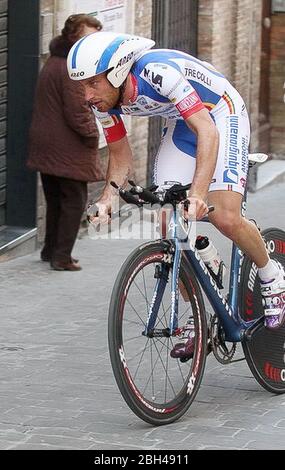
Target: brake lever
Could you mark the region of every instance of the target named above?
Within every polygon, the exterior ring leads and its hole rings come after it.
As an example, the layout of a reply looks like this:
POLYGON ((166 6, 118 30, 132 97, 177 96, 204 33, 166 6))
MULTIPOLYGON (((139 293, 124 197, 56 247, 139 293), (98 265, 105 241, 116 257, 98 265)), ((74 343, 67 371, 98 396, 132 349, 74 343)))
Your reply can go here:
MULTIPOLYGON (((188 211, 190 203, 191 202, 187 199, 184 201, 183 202, 184 210, 187 211, 188 211)), ((212 206, 208 206, 208 214, 214 211, 215 209, 215 207, 211 205, 212 206)))
MULTIPOLYGON (((144 190, 149 191, 153 193, 154 192, 160 187, 157 185, 152 184, 151 186, 144 188, 141 189, 146 189, 144 190)), ((141 187, 136 185, 136 183, 132 180, 128 180, 128 183, 134 188, 138 187, 142 188, 141 187)))
POLYGON ((130 191, 128 191, 119 186, 113 181, 110 182, 110 183, 114 188, 118 190, 120 196, 123 200, 129 204, 133 204, 139 207, 142 207, 143 203, 141 200, 136 198, 134 194, 130 191))
POLYGON ((137 194, 141 200, 142 199, 144 201, 153 205, 159 203, 160 201, 156 194, 151 191, 148 189, 135 184, 132 180, 129 180, 129 183, 132 187, 130 191, 131 194, 137 194))

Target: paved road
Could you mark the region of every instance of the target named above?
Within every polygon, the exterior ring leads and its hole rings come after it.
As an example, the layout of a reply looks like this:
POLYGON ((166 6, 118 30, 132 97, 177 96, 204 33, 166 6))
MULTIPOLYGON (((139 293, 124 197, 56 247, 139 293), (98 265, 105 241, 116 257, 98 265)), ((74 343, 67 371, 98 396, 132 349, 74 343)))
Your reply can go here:
MULTIPOLYGON (((222 366, 209 356, 203 383, 194 404, 180 421, 166 427, 154 428, 142 422, 127 408, 118 391, 110 368, 106 335, 108 300, 116 274, 123 260, 138 241, 95 241, 85 237, 77 242, 75 253, 79 257, 84 269, 79 273, 55 272, 39 260, 39 252, 0 264, 1 317, 0 325, 0 449, 200 449, 285 449, 285 396, 274 396, 262 389, 252 376, 245 362, 222 366)), ((284 203, 285 183, 250 194, 249 215, 256 214, 258 221, 264 226, 279 224, 285 230, 284 203)), ((221 247, 229 252, 229 242, 221 242, 221 247)), ((239 348, 237 357, 243 356, 239 348)))

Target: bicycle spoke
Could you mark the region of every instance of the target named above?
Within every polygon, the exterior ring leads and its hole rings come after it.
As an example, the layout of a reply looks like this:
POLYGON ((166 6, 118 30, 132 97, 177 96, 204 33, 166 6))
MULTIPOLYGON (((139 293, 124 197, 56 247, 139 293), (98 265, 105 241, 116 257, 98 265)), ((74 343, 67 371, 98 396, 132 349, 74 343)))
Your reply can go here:
MULTIPOLYGON (((153 364, 153 354, 152 349, 153 341, 150 341, 150 345, 148 349, 147 345, 149 342, 149 338, 148 340, 145 347, 143 351, 136 355, 137 356, 141 353, 141 357, 138 364, 134 374, 133 377, 134 381, 137 377, 137 374, 142 363, 143 358, 145 353, 149 348, 150 350, 151 358, 150 365, 151 363, 151 368, 150 375, 142 392, 144 394, 148 387, 149 382, 151 381, 152 393, 152 398, 153 400, 155 396, 154 381, 154 372, 159 359, 161 360, 161 353, 164 348, 165 348, 165 344, 162 344, 160 351, 158 353, 158 350, 155 345, 158 356, 154 365, 153 364)), ((171 383, 170 384, 171 386, 174 394, 176 393, 175 392, 173 387, 171 383)))
MULTIPOLYGON (((160 355, 159 354, 159 358, 161 362, 162 367, 164 370, 166 374, 168 379, 169 379, 169 383, 173 391, 173 392, 175 396, 175 391, 171 381, 168 375, 168 373, 162 360, 161 359, 160 355)), ((154 342, 154 345, 157 351, 157 348, 154 342)))
POLYGON ((144 325, 145 327, 145 322, 144 322, 139 314, 128 298, 126 298, 126 300, 130 306, 136 314, 140 320, 143 326, 144 325))
MULTIPOLYGON (((151 368, 150 376, 145 386, 144 391, 146 390, 149 383, 152 378, 153 380, 153 373, 157 364, 160 358, 161 361, 161 356, 160 354, 162 350, 165 346, 166 345, 162 345, 161 349, 158 353, 158 350, 154 342, 151 343, 155 345, 154 346, 157 352, 157 358, 155 363, 151 368)), ((152 363, 152 350, 151 352, 151 365, 152 363)), ((154 397, 154 393, 153 391, 153 395, 154 397)), ((154 381, 151 382, 154 383, 154 381)), ((173 390, 174 392, 174 389, 173 390)))
MULTIPOLYGON (((188 311, 189 309, 190 311, 190 306, 187 306, 185 311, 184 312, 180 317, 180 324, 184 323, 182 321, 184 317, 188 311)), ((188 317, 189 319, 190 317, 190 313, 188 317)))
MULTIPOLYGON (((165 394, 164 399, 166 403, 167 397, 167 378, 165 375, 165 394)), ((169 354, 167 352, 166 355, 166 369, 168 369, 169 354)), ((169 339, 168 342, 169 344, 169 339)))
MULTIPOLYGON (((146 344, 146 345, 141 354, 141 358, 138 365, 134 375, 134 380, 136 377, 136 375, 138 371, 140 365, 142 361, 144 355, 147 349, 147 345, 149 341, 149 337, 146 344)), ((150 343, 150 349, 151 347, 151 341, 150 343)))
POLYGON ((126 338, 125 340, 124 338, 124 342, 125 344, 138 339, 141 338, 142 335, 140 335, 142 334, 138 335, 126 338))
MULTIPOLYGON (((158 363, 158 358, 153 368, 152 366, 151 368, 151 372, 148 380, 143 391, 144 394, 146 389, 150 381, 153 376, 152 370, 153 371, 156 365, 157 361, 158 363)), ((153 361, 152 356, 152 340, 150 343, 150 353, 151 359, 150 358, 150 363, 151 365, 153 361)))
POLYGON ((128 358, 128 362, 129 364, 131 363, 137 358, 141 355, 148 351, 151 347, 151 342, 149 337, 147 342, 149 343, 148 347, 147 345, 143 348, 144 349, 139 351, 133 356, 128 358))
POLYGON ((162 325, 166 328, 168 324, 168 322, 166 316, 166 315, 171 308, 171 303, 167 309, 166 311, 164 305, 164 303, 162 299, 162 304, 161 302, 163 312, 163 316, 165 320, 165 324, 163 325, 162 319, 161 321, 162 325))
MULTIPOLYGON (((151 379, 152 387, 152 397, 153 401, 155 399, 154 396, 155 398, 154 387, 153 371, 155 369, 151 368, 151 376, 150 376, 152 380, 151 379)), ((152 343, 151 346, 151 365, 153 362, 153 352, 152 343)))
POLYGON ((137 288, 140 293, 145 300, 147 304, 147 310, 149 307, 148 308, 149 303, 147 298, 147 294, 144 294, 140 288, 138 286, 136 281, 134 280, 133 282, 134 284, 137 288))

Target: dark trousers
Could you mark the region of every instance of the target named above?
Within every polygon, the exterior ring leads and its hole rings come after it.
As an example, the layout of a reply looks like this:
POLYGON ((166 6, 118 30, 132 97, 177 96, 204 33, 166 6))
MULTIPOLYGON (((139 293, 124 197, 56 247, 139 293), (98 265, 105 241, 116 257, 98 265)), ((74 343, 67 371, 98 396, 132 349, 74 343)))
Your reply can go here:
POLYGON ((77 235, 80 225, 81 220, 87 201, 87 182, 84 182, 71 179, 54 176, 41 173, 41 178, 47 205, 46 220, 46 227, 45 242, 42 251, 42 256, 54 261, 71 262, 71 254, 77 235))

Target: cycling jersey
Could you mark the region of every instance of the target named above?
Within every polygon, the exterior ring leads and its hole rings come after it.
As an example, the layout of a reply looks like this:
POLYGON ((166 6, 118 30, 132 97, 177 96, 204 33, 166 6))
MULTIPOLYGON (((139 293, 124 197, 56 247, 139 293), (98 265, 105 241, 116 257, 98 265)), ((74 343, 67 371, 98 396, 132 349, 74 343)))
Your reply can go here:
POLYGON ((237 191, 243 193, 247 175, 247 166, 249 135, 249 122, 245 106, 241 97, 224 76, 211 65, 185 53, 164 49, 157 49, 143 53, 133 66, 131 70, 131 77, 134 93, 128 105, 123 105, 106 113, 101 113, 95 109, 95 114, 102 125, 107 142, 113 142, 121 139, 127 133, 120 115, 152 116, 157 115, 166 118, 166 125, 163 131, 162 142, 156 160, 154 170, 154 183, 161 185, 170 180, 186 184, 193 179, 196 164, 195 160, 197 144, 196 135, 190 129, 185 122, 188 117, 202 109, 207 109, 216 125, 220 135, 219 153, 215 172, 210 190, 224 189, 237 191))

